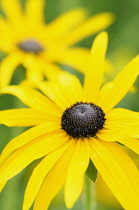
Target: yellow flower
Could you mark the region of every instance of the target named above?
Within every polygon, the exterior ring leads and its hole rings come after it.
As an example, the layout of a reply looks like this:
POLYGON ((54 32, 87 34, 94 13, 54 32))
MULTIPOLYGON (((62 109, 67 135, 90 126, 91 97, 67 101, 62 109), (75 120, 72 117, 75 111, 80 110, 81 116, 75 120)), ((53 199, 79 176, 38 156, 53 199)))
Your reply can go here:
POLYGON ((10 84, 11 79, 14 72, 16 68, 19 64, 23 64, 27 68, 26 75, 27 80, 31 83, 38 82, 42 80, 45 76, 49 78, 49 71, 59 71, 59 68, 54 64, 55 62, 60 63, 67 64, 79 69, 81 71, 85 71, 81 62, 87 58, 88 54, 88 50, 83 48, 77 47, 70 47, 74 44, 85 38, 90 35, 96 33, 101 30, 107 27, 112 23, 114 19, 113 14, 109 13, 102 13, 88 19, 86 19, 86 11, 83 9, 74 9, 63 14, 54 20, 50 23, 46 24, 44 22, 43 12, 44 6, 44 0, 27 0, 25 7, 25 11, 23 12, 20 5, 18 0, 2 0, 1 2, 3 10, 8 18, 6 19, 0 17, 0 32, 1 36, 0 43, 0 50, 6 53, 7 57, 3 61, 1 65, 1 85, 2 87, 10 84))
POLYGON ((26 190, 24 199, 23 210, 28 210, 34 201, 34 210, 42 210, 47 209, 52 199, 64 185, 65 202, 68 208, 72 208, 82 191, 84 177, 90 158, 100 174, 117 199, 126 210, 134 210, 139 208, 139 204, 138 200, 139 194, 139 173, 134 163, 119 145, 118 142, 128 147, 135 152, 139 154, 139 141, 135 138, 139 137, 139 113, 134 112, 123 108, 113 108, 126 94, 133 84, 139 72, 139 56, 135 57, 119 74, 112 82, 108 83, 101 88, 104 69, 104 61, 107 45, 107 32, 102 32, 96 37, 91 50, 89 62, 84 81, 84 86, 82 87, 79 81, 76 77, 65 72, 58 75, 54 82, 47 81, 39 83, 40 88, 45 95, 31 88, 22 86, 8 86, 2 89, 2 92, 15 95, 30 108, 7 110, 0 112, 0 122, 8 126, 34 126, 9 142, 1 154, 0 180, 2 188, 7 181, 21 171, 35 159, 43 158, 34 170, 29 180, 26 190))

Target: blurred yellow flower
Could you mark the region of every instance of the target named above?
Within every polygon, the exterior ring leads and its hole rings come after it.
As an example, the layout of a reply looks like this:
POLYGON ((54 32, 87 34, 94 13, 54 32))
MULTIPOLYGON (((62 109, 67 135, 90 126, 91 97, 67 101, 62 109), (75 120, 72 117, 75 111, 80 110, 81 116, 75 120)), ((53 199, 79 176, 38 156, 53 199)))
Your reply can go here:
POLYGON ((75 47, 70 46, 74 44, 87 37, 88 36, 106 28, 113 22, 114 18, 113 14, 109 13, 102 13, 94 16, 86 20, 86 11, 80 8, 74 9, 63 14, 58 17, 50 23, 46 24, 44 22, 43 12, 44 6, 44 0, 27 0, 24 13, 18 0, 1 0, 2 9, 5 13, 7 18, 0 17, 0 32, 1 36, 0 41, 0 50, 6 53, 7 57, 2 61, 1 68, 0 79, 1 77, 1 87, 10 84, 11 79, 14 72, 16 68, 19 64, 23 64, 27 68, 26 75, 27 80, 31 82, 31 83, 40 81, 46 76, 48 71, 58 71, 57 66, 53 64, 56 62, 71 65, 83 72, 82 60, 88 57, 88 50, 83 48, 75 47))
POLYGON ((56 75, 55 82, 50 81, 42 82, 38 86, 45 95, 31 88, 22 86, 8 86, 2 89, 2 92, 15 95, 30 108, 7 110, 0 112, 0 123, 10 126, 34 126, 10 141, 1 154, 0 181, 2 188, 7 181, 21 171, 35 159, 43 158, 34 170, 29 180, 26 190, 24 199, 23 210, 28 210, 34 201, 34 210, 42 210, 47 209, 52 199, 64 185, 65 200, 67 208, 72 208, 82 191, 84 180, 84 175, 91 159, 100 174, 117 199, 126 210, 139 209, 139 204, 138 200, 139 194, 139 173, 135 165, 128 155, 121 148, 118 144, 118 142, 128 147, 139 155, 139 141, 135 138, 139 137, 139 113, 121 108, 113 108, 126 94, 133 84, 137 77, 139 70, 139 56, 135 57, 118 75, 112 82, 108 83, 101 88, 104 70, 104 62, 108 39, 106 32, 102 32, 96 37, 91 50, 88 68, 85 74, 84 86, 82 87, 77 77, 64 72, 56 75))

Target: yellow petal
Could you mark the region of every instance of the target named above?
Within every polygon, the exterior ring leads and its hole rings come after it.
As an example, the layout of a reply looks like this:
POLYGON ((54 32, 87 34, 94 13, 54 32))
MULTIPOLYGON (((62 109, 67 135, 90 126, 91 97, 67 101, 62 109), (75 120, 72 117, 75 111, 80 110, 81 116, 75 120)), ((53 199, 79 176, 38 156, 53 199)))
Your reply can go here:
POLYGON ((64 94, 63 93, 62 89, 55 83, 54 82, 46 81, 47 82, 42 82, 38 84, 38 86, 43 93, 48 97, 57 105, 63 110, 64 110, 68 107, 69 107, 68 97, 64 94))
POLYGON ((61 72, 61 68, 60 68, 56 65, 50 62, 45 61, 44 63, 44 60, 41 60, 41 63, 43 63, 44 68, 43 72, 47 79, 53 81, 53 82, 57 81, 57 77, 61 72))
POLYGON ((139 56, 136 56, 118 75, 114 80, 113 82, 108 83, 105 85, 103 87, 100 92, 96 101, 96 105, 97 104, 106 112, 115 106, 127 93, 130 89, 134 83, 139 73, 139 56))
POLYGON ((50 35, 51 33, 51 38, 60 36, 61 39, 62 35, 66 33, 72 29, 78 24, 82 21, 83 21, 86 15, 86 11, 84 9, 80 8, 75 8, 77 9, 73 9, 64 13, 53 20, 47 27, 47 30, 48 28, 50 35))
POLYGON ((8 16, 9 21, 13 21, 11 22, 16 24, 19 23, 20 18, 22 17, 22 13, 21 6, 18 0, 11 0, 13 1, 5 0, 1 0, 1 5, 3 10, 6 14, 7 18, 8 16))
POLYGON ((139 121, 138 123, 134 123, 134 125, 129 128, 128 131, 128 136, 132 137, 139 138, 139 121))
POLYGON ((53 113, 46 112, 38 110, 34 110, 29 108, 24 108, 26 109, 15 109, 0 111, 0 124, 4 124, 10 127, 15 126, 32 126, 44 123, 49 120, 53 121, 55 117, 58 121, 58 116, 53 115, 53 113))
POLYGON ((62 71, 62 72, 57 75, 57 81, 58 85, 60 85, 63 91, 67 96, 70 103, 73 104, 77 102, 81 101, 82 95, 82 88, 81 84, 79 80, 76 76, 72 75, 67 72, 62 71))
POLYGON ((33 24, 35 23, 35 25, 40 24, 42 24, 44 20, 44 14, 43 16, 44 9, 44 5, 45 1, 43 0, 30 0, 26 1, 25 16, 26 14, 28 23, 33 24))
POLYGON ((22 80, 20 83, 20 85, 27 87, 34 88, 34 89, 38 87, 36 82, 31 81, 24 79, 26 80, 22 80))
MULTIPOLYGON (((66 72, 62 71, 61 72, 57 72, 55 75, 55 78, 54 83, 50 82, 46 82, 46 86, 45 88, 45 84, 43 88, 41 86, 41 90, 44 92, 45 90, 45 94, 53 100, 60 106, 65 109, 66 108, 77 102, 81 101, 82 91, 82 87, 77 77, 66 72)), ((50 76, 49 77, 50 79, 50 76)))
POLYGON ((5 33, 3 34, 11 32, 12 33, 10 25, 7 23, 6 19, 5 19, 2 17, 0 17, 0 29, 2 34, 5 33))
POLYGON ((76 145, 76 141, 73 141, 72 145, 67 149, 57 162, 48 175, 43 183, 43 184, 37 196, 34 206, 33 210, 41 210, 48 209, 48 207, 50 203, 53 198, 59 191, 64 184, 67 171, 68 166, 72 157, 76 145))
POLYGON ((122 138, 124 138, 128 136, 129 136, 129 128, 123 128, 122 126, 122 129, 120 128, 109 130, 110 129, 105 129, 105 128, 97 132, 96 136, 100 139, 106 141, 110 142, 113 141, 117 141, 122 138))
POLYGON ((37 83, 43 80, 43 76, 42 69, 43 68, 41 64, 40 63, 39 61, 38 63, 36 56, 34 59, 34 62, 31 63, 31 65, 26 65, 27 70, 26 71, 26 77, 29 82, 37 83))
POLYGON ((82 24, 67 35, 65 39, 63 39, 63 45, 65 46, 71 45, 93 34, 98 32, 99 31, 103 30, 113 23, 114 19, 114 15, 111 13, 102 13, 98 14, 83 22, 85 23, 82 24))
POLYGON ((34 127, 29 129, 29 130, 26 131, 14 138, 8 143, 2 152, 0 162, 1 160, 1 163, 11 154, 17 149, 31 141, 36 138, 47 133, 51 132, 55 130, 60 129, 59 121, 58 123, 50 122, 49 121, 45 123, 34 127))
MULTIPOLYGON (((8 55, 9 58, 9 55, 13 53, 14 50, 15 52, 15 47, 12 37, 8 37, 8 38, 5 36, 11 32, 7 32, 7 34, 5 34, 6 32, 2 34, 1 34, 0 45, 0 50, 4 53, 8 55)), ((0 33, 1 33, 1 29, 0 28, 0 33)))
POLYGON ((3 86, 9 85, 10 82, 14 72, 16 68, 22 61, 23 55, 20 53, 14 53, 7 56, 7 57, 2 60, 0 67, 0 87, 5 87, 3 86))
POLYGON ((7 182, 8 181, 1 183, 0 186, 0 193, 2 191, 5 186, 7 182))
POLYGON ((128 137, 132 137, 139 138, 139 123, 133 123, 133 125, 122 126, 122 125, 118 127, 117 125, 116 129, 107 129, 103 128, 103 129, 97 132, 96 136, 102 140, 107 141, 120 141, 118 140, 124 138, 128 137))
POLYGON ((108 112, 107 112, 106 116, 107 120, 112 121, 110 122, 115 121, 121 119, 130 120, 131 118, 135 119, 139 119, 139 113, 137 112, 132 111, 127 109, 121 108, 115 108, 113 109, 108 112))
POLYGON ((6 87, 1 89, 1 92, 4 93, 11 94, 17 97, 24 103, 28 106, 36 109, 46 111, 44 110, 49 110, 49 112, 56 112, 61 110, 47 98, 43 95, 37 91, 28 87, 18 86, 8 86, 6 87))
POLYGON ((40 57, 42 56, 37 56, 33 54, 26 54, 25 53, 24 58, 22 62, 23 65, 26 69, 26 81, 22 82, 21 84, 28 87, 35 87, 36 89, 37 85, 36 83, 37 83, 43 80, 44 78, 43 69, 45 65, 41 58, 40 57))
POLYGON ((122 149, 115 144, 117 143, 107 143, 99 140, 93 139, 91 143, 91 147, 92 151, 90 156, 94 164, 98 170, 103 179, 111 190, 124 209, 128 210, 139 209, 139 204, 138 200, 139 194, 139 172, 136 167, 132 161, 122 149))
POLYGON ((73 156, 69 165, 66 177, 65 186, 65 200, 67 208, 72 208, 72 207, 78 198, 80 194, 82 191, 83 186, 84 174, 88 166, 89 162, 89 156, 90 154, 88 142, 85 138, 85 140, 83 140, 82 139, 77 141, 75 152, 73 155, 73 156))
POLYGON ((35 199, 40 188, 43 183, 44 180, 49 171, 51 170, 54 165, 58 160, 67 148, 71 145, 72 141, 73 140, 69 140, 68 142, 61 147, 56 150, 45 157, 37 166, 34 170, 31 176, 27 185, 27 187, 25 193, 23 206, 23 210, 28 210, 32 204, 35 199))
POLYGON ((119 129, 123 127, 125 128, 126 127, 134 125, 134 124, 139 122, 139 113, 135 112, 134 112, 130 110, 120 108, 116 108, 111 110, 106 114, 106 120, 104 126, 105 128, 112 129, 119 129))
POLYGON ((63 132, 59 130, 56 130, 56 131, 46 134, 43 135, 36 138, 30 142, 20 148, 8 157, 2 165, 0 169, 0 183, 1 183, 11 178, 17 174, 22 170, 29 164, 33 161, 42 157, 50 152, 54 151, 57 148, 64 144, 67 140, 68 136, 63 132))
POLYGON ((85 74, 84 89, 84 100, 90 102, 94 101, 95 98, 98 93, 99 90, 102 83, 104 70, 104 62, 106 50, 107 49, 108 37, 106 32, 101 32, 96 38, 93 43, 89 60, 88 68, 85 74))
POLYGON ((65 50, 61 51, 60 54, 56 55, 55 59, 58 63, 65 64, 71 66, 82 73, 85 73, 87 71, 88 67, 89 58, 90 54, 88 49, 75 47, 67 50, 65 50))
POLYGON ((127 147, 129 148, 139 155, 139 140, 135 138, 131 137, 127 137, 129 138, 126 138, 118 140, 118 142, 122 143, 123 144, 127 147))
POLYGON ((5 53, 8 54, 14 51, 12 50, 15 49, 14 43, 13 39, 14 40, 15 35, 10 24, 8 24, 8 20, 7 22, 4 18, 0 17, 0 32, 1 36, 0 43, 0 50, 5 53), (10 33, 10 37, 9 35, 10 33))

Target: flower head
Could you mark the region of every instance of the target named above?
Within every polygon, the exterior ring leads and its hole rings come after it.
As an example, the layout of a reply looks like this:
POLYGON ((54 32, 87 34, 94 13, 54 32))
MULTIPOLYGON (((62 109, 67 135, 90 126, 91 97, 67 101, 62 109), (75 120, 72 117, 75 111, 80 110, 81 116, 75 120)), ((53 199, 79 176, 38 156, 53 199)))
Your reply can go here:
POLYGON ((32 84, 36 82, 40 82, 45 77, 49 77, 50 70, 53 71, 59 71, 59 68, 53 64, 57 62, 60 63, 67 64, 79 69, 80 71, 84 71, 83 64, 82 66, 81 61, 88 57, 88 50, 83 48, 75 47, 70 46, 78 42, 88 36, 102 30, 107 27, 113 22, 114 18, 111 13, 102 13, 88 19, 86 19, 86 11, 83 9, 74 9, 63 14, 58 17, 50 23, 46 24, 44 22, 43 12, 44 6, 44 0, 27 0, 24 11, 23 12, 20 4, 18 0, 13 0, 9 2, 9 0, 2 0, 1 2, 2 8, 5 13, 7 17, 7 19, 0 17, 0 32, 1 36, 0 43, 0 50, 7 54, 6 58, 2 61, 1 68, 1 85, 2 87, 10 84, 11 79, 16 68, 21 63, 26 69, 26 78, 28 82, 32 84), (75 59, 75 53, 77 56, 77 52, 79 59, 75 59))
POLYGON ((0 112, 0 122, 8 126, 34 126, 9 142, 1 154, 0 182, 3 186, 11 178, 17 174, 29 164, 36 159, 43 158, 34 170, 30 178, 26 189, 23 207, 23 210, 28 210, 34 201, 34 210, 42 210, 47 209, 51 201, 63 185, 65 189, 65 201, 68 208, 73 206, 82 191, 84 177, 90 158, 106 183, 123 207, 125 209, 130 210, 139 207, 138 199, 139 193, 139 173, 135 165, 126 153, 122 149, 118 142, 128 147, 135 152, 139 154, 139 141, 135 138, 139 137, 139 113, 134 112, 123 108, 113 108, 126 94, 133 84, 139 72, 139 56, 135 57, 119 74, 113 81, 101 87, 103 78, 104 64, 105 56, 107 45, 107 33, 101 32, 96 38, 93 44, 83 86, 76 77, 65 72, 56 75, 55 82, 46 81, 39 84, 39 87, 45 95, 28 87, 18 86, 11 86, 3 88, 1 92, 12 94, 16 96, 30 108, 7 110, 0 112))

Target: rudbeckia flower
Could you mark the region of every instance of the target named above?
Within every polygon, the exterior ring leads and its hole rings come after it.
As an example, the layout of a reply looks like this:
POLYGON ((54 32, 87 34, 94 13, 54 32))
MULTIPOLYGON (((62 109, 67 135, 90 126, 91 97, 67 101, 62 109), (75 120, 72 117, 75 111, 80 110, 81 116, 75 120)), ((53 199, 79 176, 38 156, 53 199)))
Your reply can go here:
POLYGON ((28 210, 34 201, 34 210, 42 210, 47 209, 51 201, 61 188, 64 186, 64 191, 65 201, 67 208, 72 208, 82 191, 84 180, 84 175, 91 160, 104 180, 125 210, 139 209, 139 173, 136 166, 119 144, 125 145, 135 152, 139 154, 139 141, 135 138, 139 137, 139 113, 121 108, 113 108, 126 94, 133 84, 139 72, 139 56, 135 57, 119 74, 113 81, 101 87, 103 78, 104 64, 106 50, 108 40, 106 32, 102 32, 96 38, 93 44, 83 86, 79 82, 78 78, 65 72, 58 75, 54 82, 50 81, 40 82, 39 87, 43 94, 31 88, 22 86, 8 86, 2 89, 2 93, 12 94, 17 97, 30 108, 6 110, 0 112, 0 122, 8 126, 34 126, 10 141, 3 151, 1 155, 0 180, 2 188, 6 182, 17 174, 33 161, 37 159, 42 158, 40 162, 35 168, 30 178, 26 188, 23 206, 23 210, 28 210))
POLYGON ((67 64, 79 69, 80 71, 84 71, 81 61, 86 59, 88 55, 88 50, 83 48, 75 47, 70 47, 73 45, 83 39, 95 33, 108 27, 112 23, 114 19, 113 14, 109 13, 102 13, 94 16, 88 19, 86 19, 87 12, 83 9, 79 9, 79 8, 71 10, 59 16, 54 20, 51 23, 45 24, 43 14, 44 4, 44 0, 27 0, 24 11, 23 12, 20 4, 18 0, 2 0, 1 2, 2 8, 7 18, 0 17, 0 50, 7 54, 6 58, 2 61, 1 66, 1 71, 0 75, 2 87, 10 84, 13 74, 17 66, 21 64, 26 68, 26 78, 28 82, 33 83, 43 80, 43 78, 48 76, 47 72, 52 71, 59 71, 54 64, 55 62, 63 64, 67 64))

